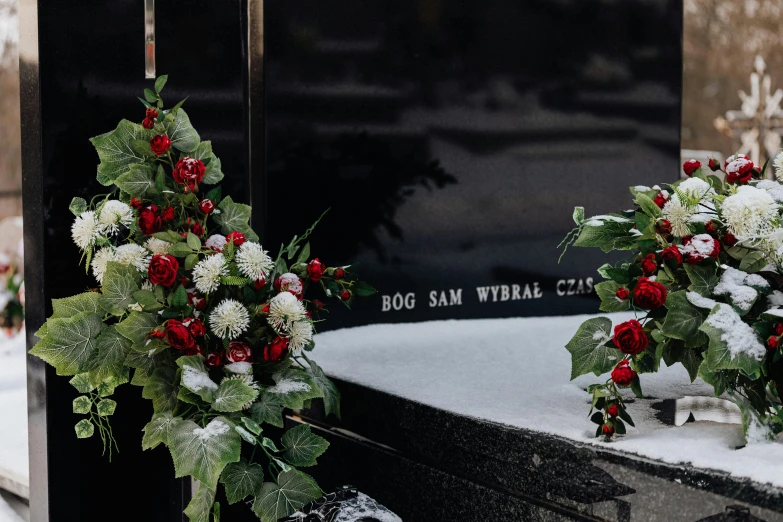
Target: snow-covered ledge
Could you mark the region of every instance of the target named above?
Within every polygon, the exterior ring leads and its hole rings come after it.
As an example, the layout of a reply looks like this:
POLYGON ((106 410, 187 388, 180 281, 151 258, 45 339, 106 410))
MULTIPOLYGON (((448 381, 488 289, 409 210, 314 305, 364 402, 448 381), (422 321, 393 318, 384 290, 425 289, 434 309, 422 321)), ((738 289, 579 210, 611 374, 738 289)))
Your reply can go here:
POLYGON ((10 338, 0 338, 0 422, 2 426, 0 430, 0 488, 23 498, 29 498, 28 436, 27 425, 26 358, 24 330, 10 338))
MULTIPOLYGON (((661 422, 653 405, 667 399, 712 397, 712 387, 698 380, 692 384, 686 371, 680 364, 667 369, 663 363, 660 373, 641 375, 644 394, 655 399, 637 400, 627 406, 637 426, 611 444, 599 442, 594 436, 594 427, 587 417, 589 402, 585 389, 590 383, 601 382, 607 377, 583 376, 570 383, 570 354, 563 348, 580 324, 590 316, 444 321, 409 324, 374 325, 322 333, 317 336, 317 359, 328 375, 453 413, 496 423, 550 434, 580 443, 653 459, 660 462, 728 473, 732 477, 783 488, 783 442, 754 444, 737 449, 744 444, 741 426, 730 421, 739 418, 728 408, 721 422, 699 420, 699 411, 694 411, 697 422, 676 426, 661 422)), ((628 319, 628 314, 609 314, 615 323, 628 319)))

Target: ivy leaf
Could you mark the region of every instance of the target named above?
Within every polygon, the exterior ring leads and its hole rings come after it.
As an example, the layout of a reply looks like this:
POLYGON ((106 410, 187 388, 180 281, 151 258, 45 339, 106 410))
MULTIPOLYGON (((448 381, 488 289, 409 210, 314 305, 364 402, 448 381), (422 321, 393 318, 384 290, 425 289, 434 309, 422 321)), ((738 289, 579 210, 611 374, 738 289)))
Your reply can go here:
POLYGON ((736 312, 729 305, 721 304, 710 313, 705 322, 701 325, 700 329, 707 334, 710 340, 704 362, 710 371, 736 369, 741 371, 749 377, 754 378, 760 375, 762 367, 761 360, 766 352, 765 347, 755 338, 757 352, 760 358, 756 358, 746 351, 741 351, 733 355, 727 343, 723 338, 726 330, 717 328, 709 323, 709 318, 716 314, 733 314, 737 317, 735 323, 726 327, 735 330, 739 328, 747 328, 747 331, 741 333, 756 336, 751 327, 744 323, 736 312))
POLYGON ((169 445, 175 467, 175 474, 177 478, 190 475, 212 489, 216 488, 220 474, 226 465, 240 460, 240 450, 241 442, 239 436, 231 427, 230 421, 222 417, 216 417, 204 429, 192 421, 183 421, 176 423, 172 430, 169 445))
POLYGON ((140 197, 144 197, 150 189, 156 188, 153 170, 151 166, 135 164, 129 168, 128 172, 117 177, 115 184, 123 191, 127 193, 131 196, 140 197))
POLYGON ((341 415, 340 406, 340 393, 337 387, 325 374, 322 369, 314 361, 310 361, 310 367, 307 371, 312 377, 315 383, 321 391, 323 395, 323 399, 326 415, 334 414, 339 419, 341 415))
POLYGON ((182 386, 194 393, 206 401, 212 403, 215 399, 215 392, 218 391, 218 386, 210 377, 204 365, 203 358, 198 354, 193 356, 184 356, 177 359, 177 365, 182 369, 181 382, 182 386))
POLYGON ((308 475, 295 470, 291 470, 281 473, 278 477, 276 483, 270 482, 264 483, 254 502, 253 511, 264 522, 276 522, 280 519, 289 516, 308 503, 322 495, 322 491, 308 475))
POLYGON ((117 404, 115 400, 109 399, 103 399, 98 403, 96 408, 99 416, 111 416, 115 411, 117 404))
POLYGON ((184 515, 188 516, 190 522, 210 522, 210 513, 216 497, 216 489, 208 487, 201 482, 195 495, 194 495, 184 511, 184 515))
POLYGON ((301 424, 289 430, 282 437, 281 442, 285 449, 283 456, 291 465, 304 467, 317 465, 316 459, 325 452, 329 445, 327 440, 311 432, 310 424, 301 424))
POLYGON ((124 362, 131 348, 131 342, 119 333, 116 326, 112 325, 104 329, 96 339, 96 350, 93 351, 83 366, 83 370, 90 372, 90 380, 97 385, 112 377, 120 377, 124 374, 125 366, 124 362))
POLYGON ((717 270, 717 266, 703 265, 697 265, 685 264, 684 268, 691 282, 689 290, 696 292, 705 297, 712 296, 712 290, 718 282, 718 278, 716 274, 717 270))
POLYGON ((78 438, 82 439, 91 437, 94 433, 94 425, 87 419, 83 419, 75 425, 75 431, 78 438))
POLYGON ((87 208, 87 202, 82 198, 78 197, 74 197, 71 202, 69 206, 69 210, 71 211, 74 216, 78 216, 85 212, 87 208))
POLYGON ((118 332, 134 344, 143 346, 148 338, 150 331, 154 329, 157 325, 157 319, 153 314, 144 312, 138 312, 134 311, 125 319, 116 325, 118 332))
POLYGON ((604 345, 612 336, 611 331, 612 323, 610 319, 605 317, 600 317, 586 320, 579 328, 574 336, 565 347, 572 355, 572 364, 571 379, 592 372, 597 376, 612 370, 622 357, 622 353, 618 349, 605 346, 604 345))
POLYGON ((89 413, 92 407, 92 400, 87 396, 83 395, 79 396, 74 400, 72 405, 73 413, 78 414, 85 414, 89 413))
POLYGON ((295 409, 299 409, 303 408, 305 400, 324 397, 324 395, 310 375, 302 371, 294 369, 288 369, 272 376, 277 385, 267 388, 264 394, 270 396, 270 400, 275 401, 287 408, 295 409))
MULTIPOLYGON (((634 222, 617 214, 608 214, 613 219, 609 219, 599 222, 597 221, 593 224, 583 226, 578 237, 572 245, 582 247, 596 247, 601 248, 605 253, 615 249, 624 250, 635 248, 636 245, 634 236, 631 235, 629 231, 633 226, 634 222)), ((590 218, 584 223, 592 223, 595 218, 590 218)))
POLYGON ((266 423, 283 429, 284 425, 282 415, 282 406, 275 396, 266 393, 262 393, 256 402, 250 408, 251 418, 259 424, 266 423))
POLYGON ((168 445, 169 438, 171 429, 174 424, 180 420, 178 417, 174 417, 171 412, 165 412, 155 413, 149 423, 147 423, 143 429, 142 449, 146 450, 155 448, 160 444, 168 445))
POLYGON ((255 496, 260 492, 263 485, 264 474, 263 467, 258 464, 251 464, 243 459, 239 462, 228 464, 221 475, 220 481, 225 487, 226 496, 230 505, 243 500, 249 496, 255 496))
POLYGON ((75 389, 81 393, 88 393, 96 388, 90 381, 86 373, 82 373, 76 375, 68 381, 75 389))
POLYGON ((64 318, 71 317, 81 312, 90 312, 98 314, 102 314, 103 310, 101 303, 101 294, 96 292, 85 292, 71 297, 59 299, 52 299, 53 313, 51 318, 64 318))
POLYGON ((233 412, 240 411, 245 404, 252 403, 257 397, 259 392, 245 383, 238 379, 229 379, 223 381, 215 393, 214 403, 212 407, 215 411, 224 412, 233 412))
POLYGON ((142 391, 142 397, 153 401, 153 408, 155 412, 161 412, 173 410, 177 403, 177 398, 179 387, 174 384, 176 377, 176 372, 174 368, 166 366, 156 369, 149 377, 142 391))
POLYGON ((248 240, 256 242, 259 238, 252 230, 249 225, 249 221, 251 216, 251 206, 234 202, 229 195, 220 202, 218 207, 220 214, 214 214, 214 220, 221 228, 221 232, 226 235, 234 231, 242 232, 248 240))
POLYGON ((56 319, 49 319, 48 324, 48 334, 30 350, 31 354, 40 358, 55 368, 58 375, 75 375, 97 347, 97 338, 104 326, 100 316, 90 312, 82 312, 72 317, 56 319))
POLYGON ((222 164, 220 159, 214 154, 209 155, 209 162, 206 166, 206 173, 201 183, 211 185, 218 183, 223 180, 224 174, 222 171, 222 164))
POLYGON ((596 294, 601 298, 601 303, 599 309, 606 312, 617 312, 627 310, 630 306, 630 299, 621 300, 616 295, 617 290, 624 286, 614 281, 605 281, 595 285, 596 294))
POLYGON ((128 306, 137 303, 133 297, 133 293, 139 290, 135 280, 137 272, 135 268, 114 262, 109 262, 103 279, 102 288, 103 298, 102 303, 105 310, 115 315, 121 315, 127 311, 128 306))
POLYGON ((665 320, 661 328, 662 333, 668 337, 683 340, 688 340, 698 335, 700 327, 704 320, 704 316, 699 308, 692 305, 688 300, 686 295, 688 291, 682 290, 668 295, 665 305, 668 310, 665 320))
POLYGON ((688 372, 688 373, 692 383, 698 375, 699 368, 703 361, 703 357, 701 351, 692 348, 685 351, 682 358, 681 362, 688 372))
POLYGON ((91 138, 90 141, 95 147, 100 160, 99 171, 99 181, 105 185, 110 185, 120 176, 128 172, 132 165, 146 163, 146 157, 133 149, 131 142, 135 140, 142 140, 149 141, 154 135, 154 131, 145 129, 142 126, 123 119, 114 131, 91 138))
POLYGON ((183 152, 190 152, 196 149, 200 142, 200 137, 192 125, 188 116, 184 110, 178 109, 174 117, 174 121, 168 129, 168 134, 171 141, 171 146, 183 152))

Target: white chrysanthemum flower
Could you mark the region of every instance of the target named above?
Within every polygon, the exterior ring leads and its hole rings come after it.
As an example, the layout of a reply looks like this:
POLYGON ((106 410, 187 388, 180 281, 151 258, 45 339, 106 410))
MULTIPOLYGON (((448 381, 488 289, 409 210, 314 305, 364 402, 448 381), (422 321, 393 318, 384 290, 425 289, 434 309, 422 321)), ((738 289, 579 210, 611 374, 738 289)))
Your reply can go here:
POLYGON ((288 332, 294 323, 305 319, 305 309, 301 302, 294 295, 289 292, 282 292, 276 296, 271 300, 268 318, 269 323, 279 332, 288 332))
POLYGON ((695 208, 689 208, 682 204, 677 197, 672 197, 664 206, 662 210, 663 218, 670 221, 672 232, 675 236, 681 237, 691 234, 689 225, 695 213, 695 208))
POLYGON ((107 264, 112 261, 117 261, 113 247, 104 247, 97 251, 93 257, 91 264, 93 274, 97 281, 101 284, 107 268, 107 264))
POLYGON ((153 254, 159 254, 163 255, 167 254, 172 244, 154 237, 150 237, 145 243, 145 247, 153 254))
POLYGON ((304 347, 308 345, 312 341, 313 335, 313 328, 311 322, 306 320, 296 322, 292 325, 289 334, 288 332, 289 347, 295 355, 299 355, 304 347))
POLYGON ((133 212, 130 206, 118 200, 107 200, 101 209, 98 221, 102 230, 109 235, 113 235, 118 233, 121 226, 129 227, 133 221, 133 212))
POLYGON ((225 236, 218 234, 213 234, 206 240, 205 245, 206 247, 221 253, 225 246, 226 242, 225 236))
POLYGON ((778 216, 778 206, 771 195, 767 191, 750 186, 742 186, 738 188, 737 193, 726 198, 722 204, 721 213, 723 220, 733 234, 740 240, 755 240, 763 238, 773 232, 778 216))
POLYGON ((236 263, 241 273, 252 280, 258 280, 263 276, 267 276, 274 266, 274 262, 262 248, 258 243, 247 241, 241 245, 236 253, 235 258, 236 263))
POLYGON ((225 299, 220 303, 210 312, 208 320, 211 329, 218 337, 222 339, 226 338, 233 339, 242 334, 248 327, 250 320, 249 311, 239 302, 232 299, 225 299))
POLYGON ((151 257, 148 251, 143 246, 132 243, 118 246, 115 252, 116 261, 122 264, 133 266, 142 273, 146 273, 148 268, 151 257))
POLYGON ((208 294, 214 292, 219 287, 220 281, 220 276, 228 276, 228 268, 224 256, 218 253, 210 256, 199 262, 193 269, 193 281, 198 291, 204 294, 208 294))
POLYGON ((94 211, 87 211, 76 217, 71 229, 73 239, 76 245, 83 250, 87 249, 100 235, 100 227, 96 219, 94 211))

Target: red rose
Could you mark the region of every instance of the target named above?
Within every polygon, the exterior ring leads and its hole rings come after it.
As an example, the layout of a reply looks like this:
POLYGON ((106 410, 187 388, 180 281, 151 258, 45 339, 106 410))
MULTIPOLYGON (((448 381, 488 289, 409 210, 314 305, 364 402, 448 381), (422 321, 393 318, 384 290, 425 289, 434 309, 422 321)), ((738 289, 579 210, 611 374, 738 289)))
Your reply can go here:
POLYGON ((270 303, 269 305, 268 303, 264 305, 259 307, 259 313, 267 315, 270 313, 270 303))
POLYGON ((195 319, 188 325, 188 329, 191 335, 195 338, 204 336, 206 332, 206 329, 203 323, 200 319, 195 319))
POLYGON ((752 172, 754 168, 753 162, 745 156, 746 157, 740 157, 727 164, 726 169, 726 182, 731 183, 747 183, 752 177, 752 172))
POLYGON ((767 343, 767 348, 771 350, 774 350, 778 348, 780 344, 778 337, 773 335, 768 338, 767 343))
POLYGON ((627 386, 631 384, 638 374, 629 366, 629 360, 624 359, 618 363, 611 373, 611 380, 620 386, 627 386))
POLYGON ((708 164, 709 168, 714 172, 719 171, 721 167, 719 161, 713 158, 710 158, 708 164))
POLYGON ((216 367, 221 365, 222 361, 222 355, 218 352, 212 352, 207 355, 206 360, 206 364, 211 367, 216 367))
POLYGON ((602 430, 603 434, 609 437, 613 435, 615 431, 613 427, 609 425, 605 424, 604 426, 603 424, 602 430))
POLYGON ((189 303, 194 309, 199 311, 204 309, 206 305, 206 299, 200 296, 194 295, 189 298, 189 303))
POLYGON ((340 268, 336 268, 334 271, 334 275, 333 273, 335 279, 340 280, 344 278, 345 277, 345 273, 344 269, 340 268))
POLYGON ((619 414, 619 409, 617 405, 618 404, 612 404, 607 407, 605 411, 606 411, 607 415, 614 417, 617 417, 619 414))
POLYGON ((658 265, 656 261, 656 256, 653 254, 648 254, 641 262, 641 267, 643 271, 646 275, 650 275, 654 273, 657 269, 658 265))
POLYGON ((340 292, 339 296, 342 301, 346 302, 350 300, 352 296, 352 294, 349 289, 348 291, 347 289, 340 292))
POLYGON ((152 284, 160 284, 167 287, 174 285, 177 279, 177 272, 179 268, 178 260, 170 255, 155 254, 151 259, 148 270, 149 279, 152 284))
POLYGON ((233 363, 238 362, 253 362, 251 347, 246 343, 238 340, 234 340, 229 343, 229 346, 226 352, 226 356, 227 360, 233 363))
POLYGON ((174 207, 170 206, 163 210, 161 214, 161 216, 162 220, 168 222, 168 221, 172 221, 175 217, 175 211, 174 207))
POLYGON ((191 157, 184 157, 178 161, 172 173, 173 178, 178 184, 185 185, 192 189, 199 183, 201 183, 206 171, 206 168, 202 161, 191 157))
POLYGON ((750 159, 747 155, 739 154, 734 154, 726 159, 724 163, 724 168, 728 167, 729 164, 736 160, 740 159, 744 159, 748 160, 750 159))
POLYGON ((145 118, 142 123, 142 127, 148 130, 153 128, 154 126, 154 120, 149 118, 145 118))
POLYGON ((184 349, 184 353, 186 356, 203 355, 203 349, 201 345, 197 343, 196 343, 190 348, 184 349))
POLYGON ((723 242, 726 246, 731 247, 732 247, 737 244, 738 240, 731 232, 726 232, 723 237, 723 242))
POLYGON ((619 348, 621 352, 632 355, 637 354, 645 350, 648 345, 648 338, 641 325, 638 320, 630 320, 616 325, 614 329, 613 343, 619 348))
POLYGON ((665 286, 657 282, 651 281, 645 277, 641 277, 638 281, 634 289, 634 301, 639 307, 650 310, 657 309, 665 303, 667 295, 667 290, 665 286))
POLYGON ((138 225, 140 230, 146 235, 151 235, 161 230, 162 226, 162 220, 156 205, 151 205, 140 211, 138 219, 138 225))
POLYGON ((240 246, 245 243, 246 239, 243 233, 237 231, 233 231, 226 236, 226 242, 233 242, 235 246, 240 246))
POLYGON ((616 292, 616 297, 621 300, 627 300, 630 295, 630 293, 628 289, 624 287, 620 287, 616 292))
POLYGON ((683 165, 683 170, 686 175, 690 176, 698 169, 702 167, 702 165, 698 160, 693 159, 686 161, 683 165))
POLYGON ((689 264, 696 264, 710 257, 717 260, 720 252, 720 243, 710 235, 706 234, 700 234, 688 238, 684 238, 682 252, 689 264))
POLYGON ((202 236, 206 233, 200 223, 194 222, 191 226, 190 228, 192 233, 197 236, 200 237, 202 236))
POLYGON ((150 149, 156 156, 160 156, 166 153, 169 149, 171 145, 171 140, 167 135, 163 134, 154 136, 150 141, 150 149))
POLYGON ((292 273, 284 273, 275 280, 274 287, 277 292, 282 292, 287 291, 293 294, 301 301, 303 297, 303 282, 298 276, 292 273))
POLYGON ((714 222, 710 221, 705 223, 705 230, 707 233, 712 235, 716 233, 718 229, 717 225, 714 222))
POLYGON ((659 192, 655 197, 653 201, 659 208, 663 208, 668 200, 668 198, 661 192, 659 192))
POLYGON ((159 114, 158 110, 152 107, 150 107, 146 109, 145 116, 147 119, 153 119, 157 118, 159 114))
POLYGON ((142 205, 142 200, 137 197, 132 197, 130 201, 130 206, 135 209, 141 209, 142 205))
POLYGON ((263 350, 263 357, 264 361, 276 363, 282 361, 287 354, 289 341, 285 338, 279 336, 270 343, 265 346, 263 350))
POLYGON ((308 264, 307 269, 308 274, 311 280, 316 283, 320 281, 322 277, 326 270, 326 266, 317 258, 315 258, 308 264))
POLYGON ((213 201, 209 199, 204 199, 199 202, 198 206, 199 210, 205 214, 211 214, 215 208, 215 205, 213 201))
POLYGON ((256 291, 257 291, 264 287, 265 286, 267 281, 265 276, 263 274, 259 277, 260 278, 255 280, 253 284, 256 291))
POLYGON ((775 334, 779 336, 783 335, 783 323, 777 323, 774 328, 774 330, 775 334))
POLYGON ((682 262, 682 255, 677 247, 678 246, 670 246, 663 250, 661 254, 661 257, 663 261, 670 260, 674 260, 677 265, 680 265, 682 262))
POLYGON ((178 350, 183 350, 193 347, 194 341, 188 329, 181 321, 174 319, 169 319, 166 324, 166 334, 169 344, 174 348, 178 350))
POLYGON ((672 226, 670 220, 662 220, 657 223, 656 228, 658 233, 662 235, 666 235, 670 234, 672 230, 672 226))

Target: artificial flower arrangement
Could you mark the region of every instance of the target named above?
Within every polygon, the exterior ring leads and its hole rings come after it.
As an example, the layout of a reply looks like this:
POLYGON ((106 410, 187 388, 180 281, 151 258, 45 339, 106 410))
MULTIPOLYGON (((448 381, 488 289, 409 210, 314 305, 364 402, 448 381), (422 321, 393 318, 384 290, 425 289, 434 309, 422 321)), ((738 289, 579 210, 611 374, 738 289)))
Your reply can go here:
POLYGON ((262 248, 248 222, 252 208, 221 195, 221 164, 209 141, 202 141, 180 103, 166 110, 160 94, 168 77, 160 76, 152 89, 145 89, 146 117, 140 125, 123 119, 115 130, 91 139, 100 159, 97 179, 111 191, 87 201, 75 197, 70 208, 76 216, 71 233, 101 289, 53 301, 53 314, 36 334, 40 340, 31 351, 66 376, 81 395, 73 401, 73 412, 85 416, 75 427, 78 438, 90 437, 97 430, 107 450, 117 449, 108 420, 118 405, 109 397, 117 386, 126 383, 142 387, 142 396, 152 401, 154 415, 143 431, 142 448, 169 447, 177 477, 190 476, 200 484, 184 513, 193 521, 218 520, 217 488, 222 485, 229 503, 245 501, 262 521, 271 522, 286 516, 323 493, 314 480, 297 468, 313 466, 329 444, 304 424, 290 429, 277 442, 264 435, 265 425, 283 428, 282 410, 307 408, 313 399, 322 398, 326 414, 339 415, 339 391, 307 353, 313 349, 314 325, 325 308, 323 302, 305 296, 316 286, 325 295, 350 306, 355 297, 374 294, 372 287, 358 280, 349 267, 328 267, 311 255, 308 239, 313 227, 281 248, 275 260, 262 248))
POLYGON ((24 326, 24 283, 23 278, 15 261, 8 256, 0 253, 0 325, 3 329, 3 333, 10 338, 24 326))
POLYGON ((767 163, 761 169, 745 155, 735 154, 722 163, 710 158, 707 172, 697 160, 688 160, 683 167, 687 178, 668 185, 668 189, 642 186, 631 187, 635 205, 631 210, 585 218, 583 208, 577 207, 573 215, 577 226, 565 239, 566 246, 597 247, 607 252, 614 250, 628 251, 628 258, 613 265, 606 264, 597 270, 606 281, 595 285, 604 312, 634 311, 636 318, 613 326, 610 318, 601 317, 585 320, 566 347, 572 355, 572 379, 591 372, 598 376, 611 371, 608 381, 587 387, 592 396, 591 419, 597 426, 596 435, 607 440, 626 433, 626 424, 633 425, 620 390, 629 386, 636 396, 642 397, 639 374, 657 372, 662 360, 668 367, 679 362, 687 369, 692 382, 697 376, 714 387, 715 395, 727 398, 739 406, 746 441, 773 440, 783 429, 783 219, 780 212, 783 201, 783 152, 774 159, 777 180, 767 179, 767 163))

